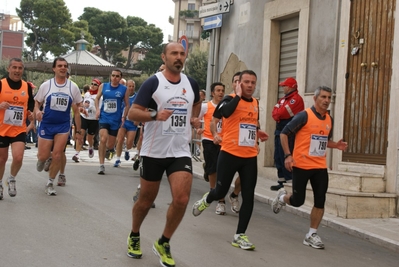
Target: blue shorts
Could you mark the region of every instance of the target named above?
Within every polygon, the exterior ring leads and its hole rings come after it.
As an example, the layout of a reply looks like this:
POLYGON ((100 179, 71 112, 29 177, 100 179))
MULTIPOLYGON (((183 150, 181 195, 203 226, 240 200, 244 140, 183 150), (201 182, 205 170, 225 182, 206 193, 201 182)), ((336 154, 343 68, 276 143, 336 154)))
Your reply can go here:
POLYGON ((102 112, 99 119, 100 129, 102 124, 106 124, 109 125, 109 129, 112 130, 118 130, 121 126, 121 119, 120 115, 116 115, 112 116, 108 114, 105 115, 104 112, 102 112))
POLYGON ((48 124, 41 122, 39 127, 38 134, 41 138, 49 140, 53 140, 55 135, 60 134, 69 134, 70 132, 71 125, 69 123, 67 124, 59 124, 61 125, 55 124, 48 124))
POLYGON ((137 127, 134 123, 134 122, 127 120, 126 119, 122 127, 126 129, 128 131, 137 131, 137 127))

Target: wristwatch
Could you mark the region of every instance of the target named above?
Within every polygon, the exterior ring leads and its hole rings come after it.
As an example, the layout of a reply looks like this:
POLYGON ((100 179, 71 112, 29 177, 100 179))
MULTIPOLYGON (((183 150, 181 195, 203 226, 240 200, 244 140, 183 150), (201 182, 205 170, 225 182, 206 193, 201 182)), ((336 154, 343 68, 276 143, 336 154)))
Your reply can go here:
POLYGON ((150 115, 152 119, 152 120, 156 120, 157 112, 156 110, 152 110, 150 111, 150 115))
POLYGON ((75 133, 80 134, 81 134, 81 130, 76 130, 75 133))
POLYGON ((288 157, 293 155, 290 154, 285 154, 284 157, 284 159, 288 158, 288 157))

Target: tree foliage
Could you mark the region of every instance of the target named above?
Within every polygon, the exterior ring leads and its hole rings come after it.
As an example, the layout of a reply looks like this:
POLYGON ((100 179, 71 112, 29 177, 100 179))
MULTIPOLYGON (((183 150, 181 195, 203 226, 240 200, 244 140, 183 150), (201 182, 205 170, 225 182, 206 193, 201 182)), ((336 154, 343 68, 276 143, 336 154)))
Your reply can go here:
POLYGON ((39 60, 44 61, 49 54, 53 56, 59 56, 67 53, 73 49, 76 41, 83 38, 89 42, 88 49, 91 49, 95 45, 99 46, 100 56, 104 59, 120 67, 131 68, 144 71, 151 74, 155 72, 162 63, 160 56, 162 49, 163 34, 161 29, 157 27, 153 24, 149 24, 141 18, 132 16, 125 18, 121 16, 117 12, 103 11, 94 7, 85 7, 83 13, 78 19, 78 21, 72 22, 71 15, 64 1, 65 0, 21 0, 19 10, 17 7, 17 13, 27 30, 27 36, 25 42, 28 48, 23 54, 30 60, 39 60), (134 67, 132 63, 133 53, 138 51, 142 52, 146 55, 144 60, 140 60, 134 67), (122 51, 128 51, 127 58, 122 55, 122 51))
POLYGON ((145 73, 149 74, 149 75, 154 73, 158 70, 160 65, 164 63, 163 62, 161 58, 162 48, 163 50, 163 45, 159 45, 147 51, 146 55, 144 60, 140 61, 136 64, 135 69, 140 70, 145 73))
POLYGON ((89 30, 94 39, 96 44, 101 47, 101 57, 106 60, 115 63, 114 58, 119 52, 125 48, 123 42, 123 30, 127 27, 126 20, 116 12, 108 11, 102 11, 96 8, 92 7, 84 7, 84 13, 77 19, 87 21, 89 25, 89 30))
POLYGON ((206 88, 207 71, 208 59, 208 52, 206 51, 202 51, 197 47, 195 47, 189 55, 186 61, 185 68, 185 73, 189 76, 195 79, 199 85, 200 88, 202 89, 206 88))
MULTIPOLYGON (((136 17, 128 16, 127 19, 127 24, 128 26, 124 34, 126 37, 126 42, 128 49, 128 60, 125 66, 131 66, 132 55, 134 51, 147 51, 146 57, 143 61, 149 61, 144 64, 147 66, 151 64, 152 60, 147 58, 148 54, 151 58, 151 53, 155 52, 151 50, 158 50, 158 47, 162 44, 163 36, 162 29, 158 28, 153 24, 147 24, 147 22, 140 18, 136 17)), ((137 64, 140 65, 135 68, 141 70, 142 70, 140 66, 143 65, 137 64)))
POLYGON ((55 56, 58 56, 64 54, 72 48, 74 40, 74 35, 71 29, 72 21, 70 12, 63 0, 21 0, 20 7, 16 9, 18 15, 25 26, 29 31, 25 43, 30 49, 30 55, 33 61, 35 59, 44 60, 48 51, 55 56))

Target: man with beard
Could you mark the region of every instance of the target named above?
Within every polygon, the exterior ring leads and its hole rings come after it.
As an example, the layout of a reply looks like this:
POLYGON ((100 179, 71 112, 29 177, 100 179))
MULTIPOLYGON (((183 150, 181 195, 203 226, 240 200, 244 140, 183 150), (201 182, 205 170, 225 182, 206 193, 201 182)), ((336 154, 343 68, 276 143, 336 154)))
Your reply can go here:
POLYGON ((142 254, 140 246, 140 228, 158 193, 162 177, 165 170, 170 185, 172 200, 167 213, 166 224, 161 238, 153 244, 153 252, 159 256, 162 266, 175 266, 175 262, 171 254, 169 241, 183 218, 189 200, 192 182, 192 162, 189 144, 191 137, 191 126, 198 128, 200 123, 198 117, 200 110, 199 86, 193 79, 181 73, 186 59, 185 47, 178 43, 169 43, 165 45, 161 56, 166 68, 145 81, 139 91, 135 101, 129 111, 129 120, 141 122, 145 122, 142 148, 140 152, 141 160, 140 178, 141 190, 139 197, 132 210, 132 228, 128 238, 128 256, 134 258, 141 258, 142 254))

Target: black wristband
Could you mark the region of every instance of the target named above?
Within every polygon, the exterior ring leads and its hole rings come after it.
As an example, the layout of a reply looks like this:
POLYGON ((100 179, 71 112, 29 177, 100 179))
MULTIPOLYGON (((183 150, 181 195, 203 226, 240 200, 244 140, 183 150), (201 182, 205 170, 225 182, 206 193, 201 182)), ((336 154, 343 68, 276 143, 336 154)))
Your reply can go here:
POLYGON ((288 158, 288 157, 293 155, 290 154, 285 154, 284 157, 284 159, 288 158))

